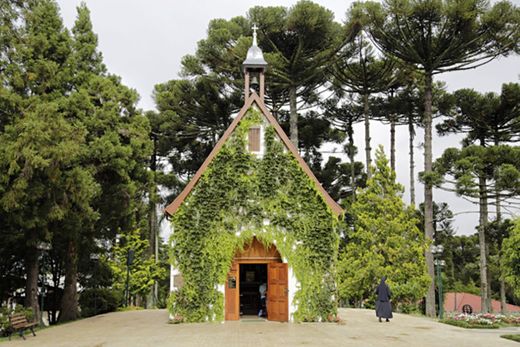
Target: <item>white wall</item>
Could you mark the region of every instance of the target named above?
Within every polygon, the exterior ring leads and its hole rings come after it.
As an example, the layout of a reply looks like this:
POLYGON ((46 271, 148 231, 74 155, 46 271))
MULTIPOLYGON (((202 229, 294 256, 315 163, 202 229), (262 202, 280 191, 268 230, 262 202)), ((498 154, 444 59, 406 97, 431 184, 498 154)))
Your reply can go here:
POLYGON ((297 309, 297 305, 294 301, 294 297, 296 292, 300 286, 299 282, 296 278, 294 274, 293 270, 291 266, 288 266, 288 287, 289 293, 288 291, 289 311, 289 320, 290 322, 294 322, 294 313, 295 313, 297 309))

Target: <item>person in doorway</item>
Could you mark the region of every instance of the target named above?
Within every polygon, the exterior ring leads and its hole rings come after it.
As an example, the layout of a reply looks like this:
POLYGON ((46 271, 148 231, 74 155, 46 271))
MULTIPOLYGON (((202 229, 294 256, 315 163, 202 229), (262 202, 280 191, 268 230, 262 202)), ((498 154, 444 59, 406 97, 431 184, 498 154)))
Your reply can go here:
POLYGON ((267 312, 266 311, 266 299, 267 285, 266 283, 262 283, 259 288, 260 298, 260 307, 258 315, 260 317, 266 317, 267 312))
POLYGON ((382 318, 385 318, 387 323, 390 320, 388 319, 393 318, 392 312, 392 308, 390 300, 392 294, 390 289, 386 282, 386 276, 383 276, 380 283, 375 290, 375 294, 377 295, 376 304, 376 315, 379 319, 379 322, 382 322, 382 318))

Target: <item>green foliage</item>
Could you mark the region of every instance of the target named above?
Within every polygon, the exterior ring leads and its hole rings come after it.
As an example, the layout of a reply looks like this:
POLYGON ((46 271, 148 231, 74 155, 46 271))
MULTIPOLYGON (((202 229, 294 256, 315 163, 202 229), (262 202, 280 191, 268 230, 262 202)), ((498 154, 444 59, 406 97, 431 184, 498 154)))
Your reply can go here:
POLYGON ((518 342, 520 342, 520 334, 513 334, 509 335, 501 335, 501 337, 507 339, 512 340, 518 342))
POLYGON ((130 250, 134 251, 133 258, 133 262, 130 266, 129 291, 130 295, 138 295, 145 296, 151 289, 155 281, 165 276, 165 269, 155 263, 154 256, 148 254, 149 244, 148 240, 142 238, 138 229, 123 234, 118 243, 113 249, 113 257, 107 260, 114 275, 114 282, 112 287, 115 292, 123 295, 125 289, 127 269, 127 258, 130 250))
POLYGON ((169 308, 173 316, 188 321, 223 320, 223 297, 216 287, 224 282, 236 251, 243 248, 255 237, 264 244, 274 244, 282 256, 292 267, 301 285, 295 296, 298 307, 294 319, 309 321, 324 320, 336 314, 336 307, 333 299, 334 287, 332 276, 338 246, 337 219, 325 203, 323 198, 293 157, 276 137, 274 129, 270 126, 265 129, 265 152, 262 158, 246 152, 246 134, 249 127, 263 121, 258 111, 251 109, 241 121, 234 133, 213 160, 191 193, 172 218, 173 233, 170 239, 172 262, 183 273, 184 287, 171 295, 169 308))
POLYGON ((112 289, 106 288, 89 288, 91 289, 86 289, 81 292, 79 298, 79 304, 81 308, 81 317, 88 317, 103 313, 112 312, 116 310, 122 300, 122 294, 112 289))
POLYGON ((0 307, 0 336, 6 333, 10 326, 9 317, 16 313, 24 313, 25 316, 28 322, 32 322, 34 319, 34 313, 30 308, 26 308, 21 305, 16 305, 14 309, 9 308, 4 306, 0 307))
POLYGON ((513 288, 514 295, 520 298, 520 220, 516 220, 514 227, 510 232, 510 236, 503 241, 502 248, 502 263, 505 281, 513 288))
POLYGON ((386 275, 394 296, 395 302, 414 303, 424 295, 430 282, 426 269, 424 253, 428 245, 418 227, 413 207, 406 207, 402 200, 403 187, 395 181, 395 173, 389 167, 381 146, 376 153, 376 166, 373 170, 373 177, 368 180, 366 188, 358 191, 356 202, 352 204, 350 212, 354 219, 353 229, 347 232, 347 246, 341 254, 337 269, 339 294, 343 300, 358 302, 372 298, 374 290, 381 276, 386 275))
POLYGON ((492 7, 488 1, 472 0, 457 1, 453 0, 422 0, 418 1, 390 0, 381 4, 371 1, 354 4, 358 21, 367 21, 370 34, 379 48, 388 53, 429 73, 436 73, 464 69, 477 65, 479 61, 496 57, 518 49, 520 10, 508 1, 495 2, 492 7))
POLYGON ((476 142, 480 145, 497 145, 502 143, 519 141, 520 127, 517 108, 520 103, 520 85, 516 83, 508 83, 502 85, 502 91, 500 96, 492 92, 481 94, 472 89, 463 89, 455 91, 452 95, 446 97, 448 106, 444 113, 449 117, 442 123, 437 125, 437 132, 442 135, 449 133, 467 133, 463 143, 467 145, 476 142))
MULTIPOLYGON (((442 177, 451 177, 455 178, 454 187, 456 193, 471 198, 477 198, 482 194, 493 197, 497 195, 501 198, 510 198, 520 195, 520 149, 516 147, 504 145, 487 147, 472 145, 461 149, 453 148, 446 149, 442 156, 434 162, 434 172, 442 177), (488 182, 486 187, 479 187, 479 177, 485 178, 488 182)), ((442 180, 437 183, 442 183, 442 180)))
POLYGON ((497 329, 501 326, 498 325, 492 324, 484 324, 470 323, 463 320, 446 319, 439 321, 446 324, 455 326, 468 329, 497 329))

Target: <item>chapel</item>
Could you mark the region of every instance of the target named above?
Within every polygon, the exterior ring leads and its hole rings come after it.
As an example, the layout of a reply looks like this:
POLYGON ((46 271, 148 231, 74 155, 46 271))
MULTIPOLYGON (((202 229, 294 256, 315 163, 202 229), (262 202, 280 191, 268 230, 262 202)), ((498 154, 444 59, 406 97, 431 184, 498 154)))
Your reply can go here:
POLYGON ((169 307, 172 319, 185 322, 254 319, 278 321, 324 321, 334 319, 336 312, 335 287, 333 267, 336 260, 339 239, 338 220, 344 211, 326 192, 266 106, 266 71, 268 66, 257 40, 256 26, 254 27, 252 44, 242 65, 244 76, 244 105, 202 165, 183 190, 165 210, 171 222, 170 248, 171 252, 170 300, 169 307))

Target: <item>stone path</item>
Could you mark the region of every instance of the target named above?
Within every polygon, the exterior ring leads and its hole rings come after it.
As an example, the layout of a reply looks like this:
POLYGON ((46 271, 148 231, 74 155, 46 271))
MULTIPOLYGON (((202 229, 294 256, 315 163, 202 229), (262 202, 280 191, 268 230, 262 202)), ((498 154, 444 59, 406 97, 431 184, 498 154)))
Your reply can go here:
POLYGON ((148 346, 152 347, 173 346, 252 346, 256 347, 293 346, 390 346, 405 346, 440 347, 450 346, 467 347, 490 346, 519 347, 518 343, 500 338, 499 335, 507 333, 520 333, 520 328, 513 328, 493 330, 469 330, 445 325, 425 318, 396 314, 390 323, 378 323, 373 311, 353 309, 341 309, 340 314, 345 324, 315 323, 294 324, 256 321, 172 325, 167 323, 168 315, 165 310, 152 310, 114 313, 102 315, 39 331, 36 337, 28 336, 26 342, 14 336, 13 341, 1 344, 2 346, 49 347, 73 346, 78 347, 111 347, 148 346))

